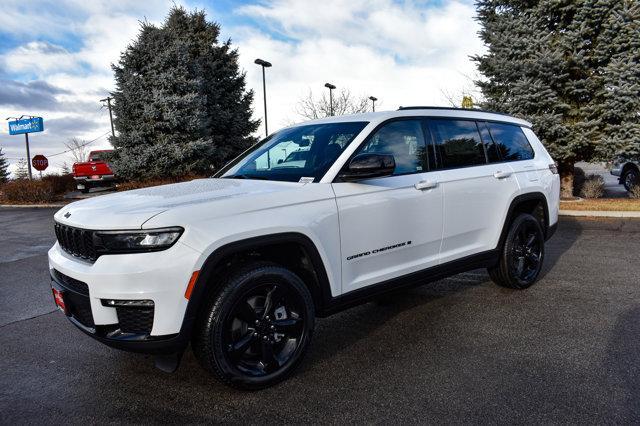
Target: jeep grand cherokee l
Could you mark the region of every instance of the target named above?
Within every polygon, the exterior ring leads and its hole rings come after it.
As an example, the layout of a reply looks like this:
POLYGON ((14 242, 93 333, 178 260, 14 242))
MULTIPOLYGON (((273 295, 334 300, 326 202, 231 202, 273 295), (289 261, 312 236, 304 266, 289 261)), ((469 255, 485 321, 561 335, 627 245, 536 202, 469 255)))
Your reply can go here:
POLYGON ((263 388, 289 376, 302 359, 312 337, 315 320, 390 291, 421 284, 475 268, 488 268, 492 280, 505 288, 524 289, 535 283, 543 263, 546 242, 557 226, 560 183, 554 163, 526 121, 504 115, 474 110, 421 107, 409 107, 395 111, 325 118, 279 130, 235 159, 212 178, 119 193, 76 202, 61 209, 55 216, 56 243, 48 253, 55 302, 76 326, 92 337, 115 348, 156 354, 156 366, 167 371, 175 370, 189 341, 202 366, 228 385, 248 389, 263 388), (299 162, 283 161, 302 148, 307 152, 299 162))

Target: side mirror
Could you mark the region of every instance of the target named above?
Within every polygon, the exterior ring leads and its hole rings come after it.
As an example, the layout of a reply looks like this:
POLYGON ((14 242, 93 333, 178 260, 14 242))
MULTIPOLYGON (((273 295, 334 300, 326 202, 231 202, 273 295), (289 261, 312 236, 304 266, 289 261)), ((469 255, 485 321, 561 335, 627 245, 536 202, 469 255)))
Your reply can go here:
POLYGON ((277 162, 277 164, 281 164, 285 161, 283 159, 279 159, 277 162))
POLYGON ((338 176, 341 180, 348 181, 388 176, 392 175, 396 166, 393 155, 385 154, 368 154, 366 153, 355 156, 348 165, 338 176))

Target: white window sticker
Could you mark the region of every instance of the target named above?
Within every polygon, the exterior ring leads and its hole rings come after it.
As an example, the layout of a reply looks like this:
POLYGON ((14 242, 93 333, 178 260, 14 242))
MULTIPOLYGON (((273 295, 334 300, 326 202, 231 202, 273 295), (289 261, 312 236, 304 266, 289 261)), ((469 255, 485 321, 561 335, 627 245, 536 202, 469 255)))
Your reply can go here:
POLYGON ((299 183, 313 183, 313 182, 315 178, 313 177, 301 177, 299 181, 299 183))

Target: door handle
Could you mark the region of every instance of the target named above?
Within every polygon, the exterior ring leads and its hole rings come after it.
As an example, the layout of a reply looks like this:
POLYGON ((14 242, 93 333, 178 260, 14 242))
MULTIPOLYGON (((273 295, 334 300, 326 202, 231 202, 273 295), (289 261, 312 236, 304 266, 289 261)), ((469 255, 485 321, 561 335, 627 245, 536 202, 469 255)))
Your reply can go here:
POLYGON ((497 179, 503 179, 511 176, 512 174, 512 172, 506 171, 497 171, 492 175, 497 179))
POLYGON ((429 180, 424 180, 426 181, 421 181, 415 184, 414 187, 418 190, 422 190, 431 189, 437 187, 438 183, 437 181, 429 180))

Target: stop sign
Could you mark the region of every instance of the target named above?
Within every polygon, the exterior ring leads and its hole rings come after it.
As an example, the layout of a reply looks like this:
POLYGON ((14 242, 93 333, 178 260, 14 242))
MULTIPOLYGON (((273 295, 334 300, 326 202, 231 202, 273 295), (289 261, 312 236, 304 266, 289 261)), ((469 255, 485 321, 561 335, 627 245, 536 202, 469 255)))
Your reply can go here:
POLYGON ((35 169, 39 171, 43 171, 47 169, 48 165, 48 160, 45 156, 41 155, 35 155, 32 160, 32 164, 35 169))

